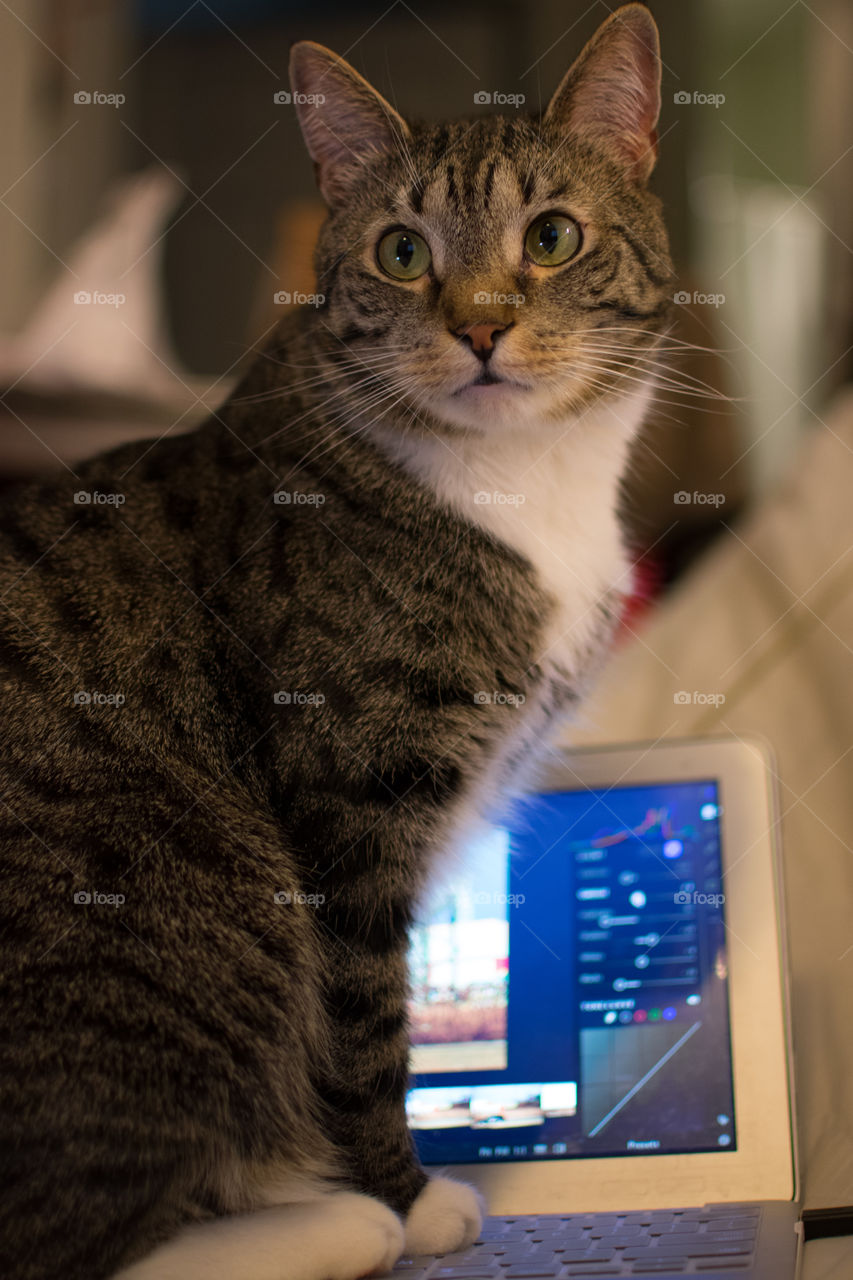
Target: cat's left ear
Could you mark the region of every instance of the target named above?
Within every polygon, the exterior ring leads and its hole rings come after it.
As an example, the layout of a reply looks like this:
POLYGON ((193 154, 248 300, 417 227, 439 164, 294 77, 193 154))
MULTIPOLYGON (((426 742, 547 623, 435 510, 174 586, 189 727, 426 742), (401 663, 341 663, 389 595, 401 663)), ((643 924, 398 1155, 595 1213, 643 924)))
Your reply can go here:
POLYGON ((290 76, 295 107, 306 145, 314 161, 319 189, 330 207, 342 204, 366 159, 391 150, 410 137, 408 127, 403 119, 369 83, 345 61, 323 46, 309 41, 301 41, 293 46, 290 59, 290 76))
POLYGON ((660 109, 661 70, 658 29, 650 12, 642 3, 631 3, 618 8, 599 28, 587 44, 558 87, 545 113, 544 120, 599 146, 627 171, 633 182, 646 183, 656 163, 658 138, 656 127, 660 109))

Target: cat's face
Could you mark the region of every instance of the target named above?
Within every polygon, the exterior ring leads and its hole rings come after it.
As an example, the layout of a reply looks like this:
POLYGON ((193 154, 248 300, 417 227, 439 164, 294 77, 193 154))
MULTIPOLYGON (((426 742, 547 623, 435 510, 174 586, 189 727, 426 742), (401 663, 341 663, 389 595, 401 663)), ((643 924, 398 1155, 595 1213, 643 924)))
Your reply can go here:
POLYGON ((607 21, 567 75, 542 119, 491 117, 440 126, 408 126, 353 70, 315 45, 296 46, 293 79, 298 92, 325 100, 301 107, 302 122, 330 210, 317 250, 319 287, 329 301, 320 317, 347 359, 369 414, 481 431, 567 418, 602 397, 638 390, 646 378, 657 335, 666 323, 672 286, 667 240, 656 200, 644 187, 654 161, 659 75, 654 27, 646 9, 631 4, 607 21))

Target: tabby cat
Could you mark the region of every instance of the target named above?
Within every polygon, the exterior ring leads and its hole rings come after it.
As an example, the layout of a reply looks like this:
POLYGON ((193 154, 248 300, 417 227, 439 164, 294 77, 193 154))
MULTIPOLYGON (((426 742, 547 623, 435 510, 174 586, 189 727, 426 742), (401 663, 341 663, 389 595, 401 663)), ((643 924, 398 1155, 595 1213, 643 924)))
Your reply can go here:
POLYGON ((626 4, 603 23, 540 116, 486 116, 444 125, 409 124, 345 62, 313 42, 294 46, 291 71, 295 105, 328 211, 315 256, 322 302, 287 315, 223 408, 194 433, 124 446, 83 464, 73 482, 55 476, 12 489, 0 518, 2 732, 2 1176, 0 1272, 7 1280, 347 1280, 386 1270, 401 1252, 451 1251, 477 1237, 483 1208, 471 1187, 424 1173, 407 1130, 407 931, 430 869, 518 783, 605 653, 629 578, 616 512, 625 460, 651 396, 673 283, 659 203, 645 188, 655 160, 660 72, 656 27, 644 5, 626 4))

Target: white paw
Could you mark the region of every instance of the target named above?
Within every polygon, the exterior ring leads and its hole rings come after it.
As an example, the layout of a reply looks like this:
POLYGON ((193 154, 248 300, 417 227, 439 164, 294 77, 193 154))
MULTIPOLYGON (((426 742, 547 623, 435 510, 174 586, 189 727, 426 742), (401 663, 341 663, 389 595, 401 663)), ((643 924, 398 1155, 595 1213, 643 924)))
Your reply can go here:
POLYGON ((470 1185, 442 1177, 435 1177, 428 1182, 413 1204, 406 1221, 405 1236, 405 1253, 413 1255, 453 1252, 472 1243, 480 1233, 485 1206, 479 1194, 470 1185))
POLYGON ((333 1253, 341 1252, 340 1260, 336 1257, 329 1270, 330 1280, 349 1280, 354 1277, 383 1274, 391 1269, 403 1252, 405 1241, 403 1225, 395 1213, 377 1200, 355 1193, 342 1193, 334 1196, 336 1216, 328 1222, 338 1243, 333 1253))
POLYGON ((372 1198, 356 1193, 344 1192, 325 1195, 309 1202, 283 1205, 193 1224, 135 1264, 113 1276, 112 1280, 356 1280, 388 1272, 402 1253, 405 1240, 402 1222, 390 1208, 372 1198))

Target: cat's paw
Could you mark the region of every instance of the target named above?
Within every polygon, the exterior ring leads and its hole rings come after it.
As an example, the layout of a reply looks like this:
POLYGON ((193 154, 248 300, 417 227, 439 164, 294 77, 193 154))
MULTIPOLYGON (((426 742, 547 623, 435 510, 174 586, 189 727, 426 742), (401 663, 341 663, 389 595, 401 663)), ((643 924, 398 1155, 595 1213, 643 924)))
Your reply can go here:
POLYGON ((407 1254, 416 1255, 451 1252, 466 1247, 476 1239, 481 1229, 485 1206, 479 1194, 469 1185, 442 1177, 435 1177, 428 1182, 411 1207, 405 1226, 405 1248, 407 1254))
POLYGON ((395 1213, 377 1200, 354 1193, 343 1193, 336 1196, 338 1217, 330 1222, 332 1233, 338 1243, 333 1252, 340 1250, 341 1256, 329 1260, 329 1276, 335 1280, 348 1280, 352 1277, 382 1275, 391 1270, 404 1249, 404 1226, 395 1213))

